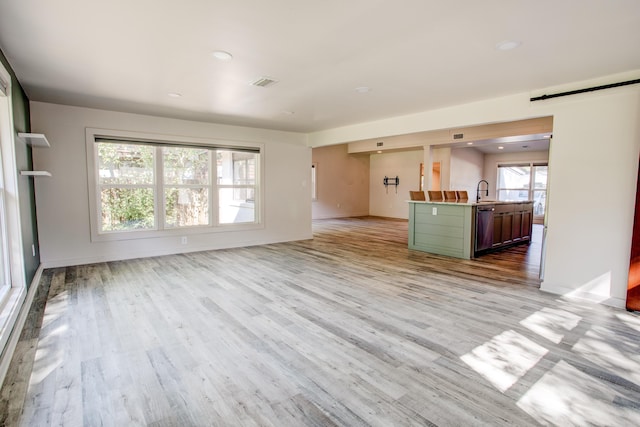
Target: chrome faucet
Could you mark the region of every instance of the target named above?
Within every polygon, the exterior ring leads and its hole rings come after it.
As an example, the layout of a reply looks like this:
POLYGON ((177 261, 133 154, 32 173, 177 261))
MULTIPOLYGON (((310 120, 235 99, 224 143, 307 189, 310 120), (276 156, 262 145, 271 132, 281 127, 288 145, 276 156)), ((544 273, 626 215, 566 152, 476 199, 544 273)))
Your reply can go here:
POLYGON ((489 191, 489 185, 488 181, 484 180, 480 180, 477 186, 477 196, 476 201, 479 202, 481 198, 480 196, 482 191, 484 191, 485 198, 486 197, 488 197, 489 191), (486 188, 485 190, 481 190, 480 187, 482 182, 486 183, 486 188))

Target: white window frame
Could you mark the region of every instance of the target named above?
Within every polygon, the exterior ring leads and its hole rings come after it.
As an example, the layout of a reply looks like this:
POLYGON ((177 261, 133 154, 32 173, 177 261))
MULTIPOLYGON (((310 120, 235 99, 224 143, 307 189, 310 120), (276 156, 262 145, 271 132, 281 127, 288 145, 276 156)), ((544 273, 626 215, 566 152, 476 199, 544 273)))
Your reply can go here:
POLYGON ((87 152, 87 170, 89 194, 89 203, 91 230, 91 240, 95 242, 139 239, 234 231, 254 230, 264 228, 264 150, 264 143, 223 140, 144 133, 109 129, 86 128, 85 136, 87 152), (98 167, 97 139, 121 140, 123 144, 147 142, 151 144, 162 144, 174 146, 200 147, 214 150, 210 156, 210 174, 211 181, 209 201, 209 225, 174 227, 165 227, 164 212, 165 208, 163 175, 157 171, 162 171, 162 156, 156 155, 154 168, 155 188, 155 229, 100 232, 101 216, 98 177, 98 167), (251 149, 259 153, 256 169, 257 182, 254 188, 255 200, 255 218, 253 222, 240 223, 218 224, 218 192, 220 188, 247 187, 246 185, 217 185, 217 178, 215 152, 216 148, 223 150, 236 150, 251 149))
MULTIPOLYGON (((15 335, 9 339, 20 314, 20 309, 27 295, 24 258, 21 231, 18 181, 19 177, 16 161, 15 142, 16 144, 12 105, 12 86, 11 75, 0 62, 0 79, 4 84, 6 93, 0 94, 0 147, 2 151, 2 168, 4 183, 5 232, 5 249, 7 257, 10 280, 10 286, 0 297, 0 353, 6 356, 11 353, 15 347, 19 334, 15 335)), ((0 382, 3 380, 9 365, 9 358, 0 359, 0 382)))
POLYGON ((164 183, 164 152, 156 153, 156 166, 155 170, 157 173, 156 179, 161 181, 159 188, 160 193, 156 200, 156 205, 161 207, 157 212, 156 217, 159 222, 155 227, 167 230, 182 230, 192 228, 212 227, 218 225, 217 216, 217 212, 214 211, 217 205, 217 200, 213 193, 216 189, 214 183, 215 177, 212 176, 216 173, 216 165, 214 160, 215 152, 211 150, 208 152, 209 176, 209 183, 203 184, 170 184, 164 183), (166 218, 167 200, 163 191, 169 188, 185 189, 202 188, 208 189, 208 212, 208 224, 188 226, 168 226, 166 218))
MULTIPOLYGON (((98 177, 97 178, 98 167, 95 166, 96 179, 95 194, 98 223, 96 225, 98 234, 127 233, 138 231, 147 231, 158 230, 159 228, 157 223, 155 223, 153 228, 149 229, 135 230, 109 231, 100 231, 100 218, 102 218, 102 204, 97 201, 101 198, 97 195, 102 194, 102 190, 112 188, 131 189, 129 190, 142 189, 151 189, 154 194, 154 219, 157 221, 161 220, 164 210, 160 209, 162 205, 158 205, 158 200, 157 189, 158 185, 157 180, 158 180, 157 171, 159 166, 158 161, 157 154, 154 149, 153 160, 153 164, 154 180, 149 184, 100 184, 98 177)), ((95 142, 92 147, 94 151, 94 161, 97 166, 99 163, 98 156, 98 150, 95 149, 98 142, 95 142)), ((129 145, 126 141, 121 143, 129 145)))
MULTIPOLYGON (((523 160, 525 161, 504 162, 498 163, 496 174, 496 199, 500 201, 500 194, 501 190, 523 190, 521 189, 507 188, 499 187, 500 183, 500 167, 528 166, 530 170, 529 177, 528 200, 535 201, 534 193, 543 191, 546 193, 548 186, 548 181, 547 184, 547 188, 543 189, 535 189, 535 180, 534 167, 539 166, 548 166, 548 161, 531 161, 523 160)), ((544 214, 540 215, 535 215, 536 219, 544 216, 544 214)))

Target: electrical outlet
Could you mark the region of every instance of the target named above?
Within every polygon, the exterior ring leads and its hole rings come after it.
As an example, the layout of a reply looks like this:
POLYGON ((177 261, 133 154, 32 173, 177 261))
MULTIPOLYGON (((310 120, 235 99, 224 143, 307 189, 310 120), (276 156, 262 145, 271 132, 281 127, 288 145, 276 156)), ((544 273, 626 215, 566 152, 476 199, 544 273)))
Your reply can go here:
POLYGON ((181 244, 186 245, 188 243, 188 239, 187 236, 182 236, 181 239, 181 244))
POLYGON ((339 203, 337 203, 337 208, 340 208, 341 206, 341 204, 339 203))
POLYGON ((432 210, 432 215, 436 216, 437 214, 437 207, 433 207, 432 210))

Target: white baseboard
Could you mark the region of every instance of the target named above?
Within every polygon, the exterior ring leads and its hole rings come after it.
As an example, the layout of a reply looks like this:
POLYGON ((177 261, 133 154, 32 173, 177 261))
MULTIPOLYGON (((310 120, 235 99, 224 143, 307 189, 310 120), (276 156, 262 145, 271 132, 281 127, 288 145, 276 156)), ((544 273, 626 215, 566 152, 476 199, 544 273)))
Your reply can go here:
POLYGON ((262 239, 258 240, 236 242, 236 243, 217 246, 209 244, 203 245, 198 245, 186 248, 164 248, 157 250, 138 251, 138 252, 111 254, 88 257, 48 260, 41 260, 41 264, 45 269, 66 267, 99 263, 151 257, 172 255, 206 251, 220 250, 273 244, 313 239, 313 234, 311 233, 302 237, 297 236, 289 238, 266 240, 262 239))
POLYGON ((549 293, 564 296, 564 297, 578 299, 595 303, 623 309, 626 307, 626 300, 617 297, 605 296, 592 292, 557 286, 545 286, 545 282, 543 282, 539 290, 549 293))

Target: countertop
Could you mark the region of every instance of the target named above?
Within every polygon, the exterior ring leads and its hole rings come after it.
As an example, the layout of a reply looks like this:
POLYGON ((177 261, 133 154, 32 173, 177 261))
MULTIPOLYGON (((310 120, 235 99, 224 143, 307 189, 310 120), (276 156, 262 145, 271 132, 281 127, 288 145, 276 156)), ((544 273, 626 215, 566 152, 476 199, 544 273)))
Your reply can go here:
POLYGON ((406 202, 413 203, 431 204, 448 205, 473 206, 489 205, 510 204, 517 204, 534 203, 530 200, 524 201, 504 201, 482 200, 479 202, 474 202, 470 201, 466 202, 446 201, 427 201, 409 200, 406 202))

